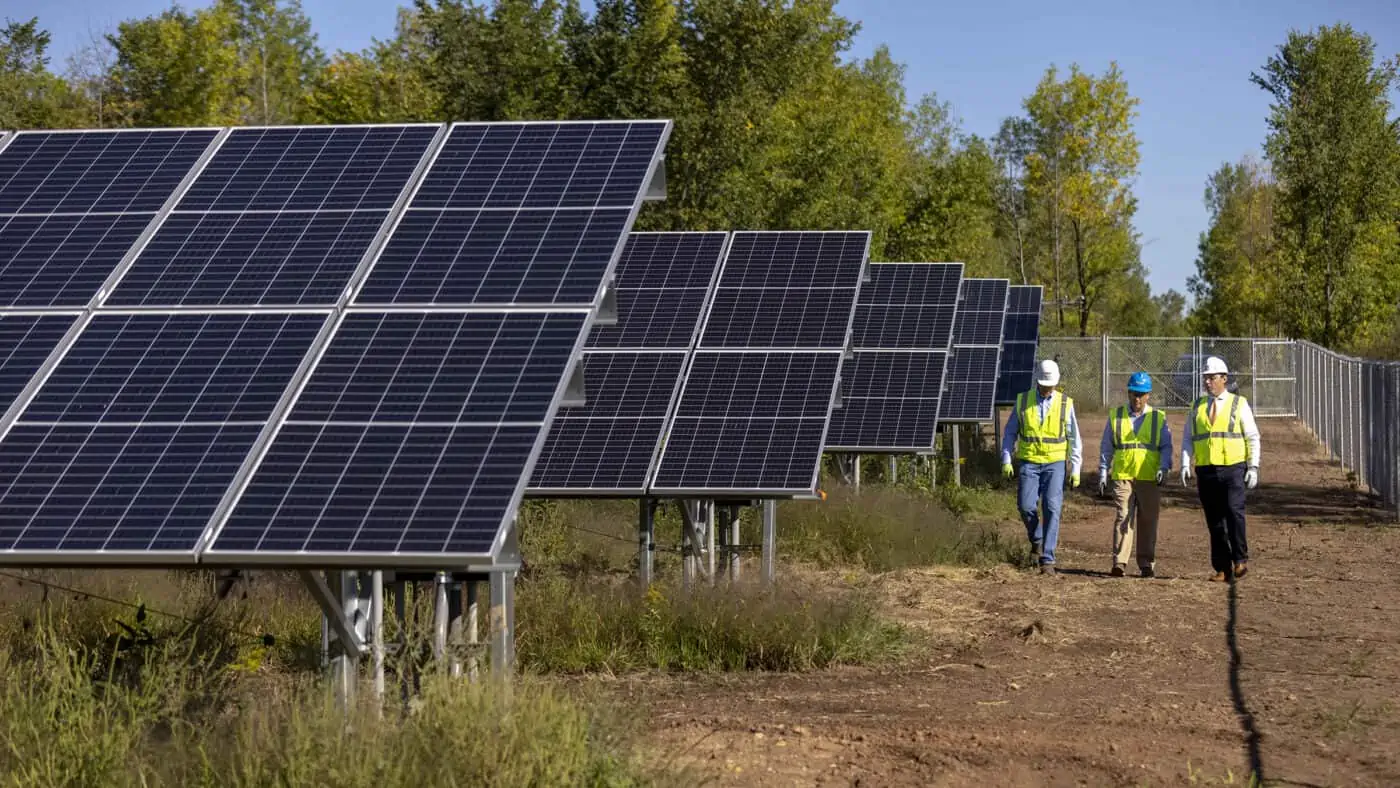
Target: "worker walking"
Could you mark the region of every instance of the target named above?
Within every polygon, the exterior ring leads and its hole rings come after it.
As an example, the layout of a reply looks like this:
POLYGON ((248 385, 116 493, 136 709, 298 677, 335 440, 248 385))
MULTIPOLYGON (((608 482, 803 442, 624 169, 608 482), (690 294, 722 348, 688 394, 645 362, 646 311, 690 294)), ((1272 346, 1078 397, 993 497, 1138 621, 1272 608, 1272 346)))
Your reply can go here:
POLYGON ((1171 469, 1172 439, 1164 414, 1150 405, 1152 382, 1147 372, 1139 371, 1130 376, 1128 383, 1128 404, 1112 411, 1103 431, 1100 449, 1098 490, 1102 497, 1111 486, 1117 509, 1114 525, 1112 577, 1123 577, 1136 540, 1136 563, 1142 577, 1153 577, 1155 573, 1155 551, 1160 503, 1159 487, 1165 475, 1171 469), (1137 513, 1133 517, 1134 499, 1137 513))
POLYGON ((1244 397, 1227 391, 1228 368, 1222 359, 1212 356, 1205 360, 1203 379, 1206 395, 1196 400, 1187 416, 1183 438, 1181 478, 1184 486, 1191 478, 1194 459, 1198 493, 1203 508, 1210 537, 1211 561, 1215 573, 1210 580, 1218 582, 1244 577, 1247 572, 1248 548, 1246 533, 1245 490, 1257 486, 1260 457, 1259 432, 1249 404, 1244 397))
POLYGON ((1018 477, 1018 506, 1031 546, 1032 561, 1038 564, 1042 574, 1055 575, 1055 548, 1057 543, 1067 465, 1071 487, 1079 487, 1082 458, 1082 443, 1072 399, 1056 389, 1060 379, 1060 371, 1055 361, 1047 359, 1039 363, 1035 389, 1019 394, 1005 427, 1002 444, 1002 462, 1004 475, 1008 478, 1018 477), (1013 452, 1020 464, 1018 470, 1012 463, 1013 452))

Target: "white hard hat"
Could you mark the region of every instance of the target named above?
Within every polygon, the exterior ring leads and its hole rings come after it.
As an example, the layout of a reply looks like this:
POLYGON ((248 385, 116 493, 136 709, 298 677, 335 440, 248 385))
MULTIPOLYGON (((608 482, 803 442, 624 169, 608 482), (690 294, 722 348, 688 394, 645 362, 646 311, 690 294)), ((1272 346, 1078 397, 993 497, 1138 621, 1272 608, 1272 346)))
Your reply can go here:
POLYGON ((1220 358, 1215 356, 1211 356, 1206 358, 1202 373, 1203 375, 1220 374, 1228 374, 1228 369, 1226 363, 1220 358))
POLYGON ((1036 381, 1037 385, 1048 387, 1058 385, 1060 377, 1060 371, 1056 362, 1051 359, 1045 359, 1040 362, 1038 366, 1038 372, 1036 381))

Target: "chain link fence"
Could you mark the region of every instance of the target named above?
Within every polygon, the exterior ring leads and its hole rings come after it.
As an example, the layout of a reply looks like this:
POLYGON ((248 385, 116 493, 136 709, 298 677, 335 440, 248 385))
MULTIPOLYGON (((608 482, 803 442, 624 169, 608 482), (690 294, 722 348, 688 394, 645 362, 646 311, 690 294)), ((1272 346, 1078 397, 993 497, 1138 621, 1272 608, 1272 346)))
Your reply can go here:
POLYGON ((1038 358, 1054 358, 1061 368, 1062 388, 1084 411, 1101 410, 1126 401, 1127 378, 1136 371, 1147 371, 1154 380, 1153 405, 1169 410, 1185 408, 1201 394, 1201 373, 1206 357, 1221 356, 1231 371, 1229 388, 1247 397, 1258 417, 1296 417, 1314 434, 1325 449, 1400 516, 1400 362, 1381 362, 1345 356, 1307 342, 1282 339, 1202 337, 1162 338, 1100 336, 1096 337, 1041 337, 1038 358))
POLYGON ((1329 453, 1400 515, 1400 363, 1375 361, 1345 356, 1308 342, 1296 342, 1295 348, 1298 370, 1294 395, 1301 404, 1299 417, 1329 453))
POLYGON ((1295 359, 1292 340, 1202 337, 1043 337, 1040 341, 1040 358, 1054 358, 1061 367, 1063 390, 1087 409, 1104 409, 1125 400, 1128 377, 1141 370, 1150 374, 1154 381, 1153 406, 1169 410, 1187 408, 1202 393, 1200 381, 1205 359, 1213 355, 1223 358, 1231 372, 1230 389, 1247 397, 1259 416, 1296 416, 1295 359))

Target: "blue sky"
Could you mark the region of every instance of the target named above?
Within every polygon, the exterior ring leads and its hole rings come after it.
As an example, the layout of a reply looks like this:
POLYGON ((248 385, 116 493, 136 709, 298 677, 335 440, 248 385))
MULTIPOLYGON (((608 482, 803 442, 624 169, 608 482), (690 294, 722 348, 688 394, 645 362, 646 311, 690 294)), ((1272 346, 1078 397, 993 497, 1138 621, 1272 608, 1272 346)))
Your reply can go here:
MULTIPOLYGON (((1259 153, 1267 132, 1268 97, 1248 81, 1291 30, 1344 21, 1373 37, 1380 57, 1400 55, 1400 0, 1228 0, 1127 3, 1090 0, 1063 3, 1005 0, 943 2, 931 0, 840 0, 837 11, 863 25, 853 55, 865 56, 882 43, 907 67, 906 85, 912 101, 930 91, 952 104, 966 131, 990 137, 1004 117, 1017 113, 1048 65, 1075 63, 1096 74, 1116 59, 1140 105, 1136 126, 1143 159, 1135 189, 1140 202, 1136 222, 1145 242, 1143 256, 1154 292, 1183 287, 1193 268, 1196 240, 1208 221, 1202 201, 1205 179, 1220 163, 1259 153)), ((37 15, 54 36, 55 67, 90 36, 126 18, 157 12, 171 4, 166 0, 10 0, 0 15, 18 20, 37 15)), ((326 50, 359 49, 391 33, 398 1, 390 0, 302 0, 326 50)))

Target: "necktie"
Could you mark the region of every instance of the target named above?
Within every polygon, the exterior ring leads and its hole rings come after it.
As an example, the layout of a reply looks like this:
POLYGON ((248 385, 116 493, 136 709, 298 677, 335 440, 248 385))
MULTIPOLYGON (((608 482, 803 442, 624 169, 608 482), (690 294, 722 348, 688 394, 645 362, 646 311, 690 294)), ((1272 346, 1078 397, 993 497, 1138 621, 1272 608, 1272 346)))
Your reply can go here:
POLYGON ((1212 397, 1209 402, 1208 415, 1208 420, 1213 426, 1216 407, 1216 399, 1212 397))

